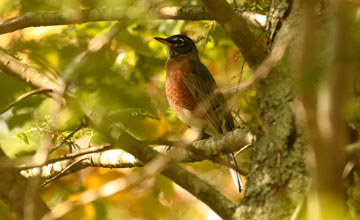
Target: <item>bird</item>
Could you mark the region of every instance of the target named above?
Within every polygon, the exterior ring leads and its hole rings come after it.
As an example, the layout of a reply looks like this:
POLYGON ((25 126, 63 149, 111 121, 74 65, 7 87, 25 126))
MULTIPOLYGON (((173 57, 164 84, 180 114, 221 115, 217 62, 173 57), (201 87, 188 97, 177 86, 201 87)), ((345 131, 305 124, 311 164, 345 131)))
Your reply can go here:
MULTIPOLYGON (((165 67, 166 71, 165 90, 168 102, 172 110, 178 118, 190 128, 194 128, 209 136, 215 136, 232 130, 236 128, 234 119, 223 95, 219 90, 214 78, 206 67, 200 60, 198 51, 194 42, 189 37, 179 34, 163 38, 157 37, 153 38, 166 46, 167 54, 168 58, 165 67)), ((230 171, 236 188, 240 193, 244 187, 239 173, 232 169, 230 171)), ((227 156, 229 161, 237 167, 237 163, 233 153, 227 156)))

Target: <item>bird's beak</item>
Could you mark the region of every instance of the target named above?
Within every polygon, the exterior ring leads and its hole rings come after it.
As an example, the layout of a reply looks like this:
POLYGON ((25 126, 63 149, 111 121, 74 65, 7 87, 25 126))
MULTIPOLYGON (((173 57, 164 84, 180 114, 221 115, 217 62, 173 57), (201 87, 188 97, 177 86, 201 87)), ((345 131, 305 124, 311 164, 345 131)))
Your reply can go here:
POLYGON ((168 45, 166 46, 171 46, 171 43, 167 41, 168 40, 163 38, 157 37, 153 38, 163 44, 168 45))

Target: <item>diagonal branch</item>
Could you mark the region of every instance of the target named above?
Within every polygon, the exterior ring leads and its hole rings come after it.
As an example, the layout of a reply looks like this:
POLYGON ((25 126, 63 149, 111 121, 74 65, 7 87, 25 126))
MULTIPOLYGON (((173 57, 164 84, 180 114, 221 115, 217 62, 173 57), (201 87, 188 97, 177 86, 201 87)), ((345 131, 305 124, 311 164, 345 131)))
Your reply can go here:
MULTIPOLYGON (((31 12, 4 20, 0 22, 0 34, 8 33, 11 32, 29 27, 48 26, 58 25, 77 24, 89 22, 104 21, 119 21, 139 19, 147 17, 150 13, 150 18, 155 19, 193 20, 214 20, 214 16, 209 11, 203 7, 164 7, 160 8, 157 8, 135 14, 128 15, 127 9, 121 8, 103 8, 79 10, 75 10, 70 13, 58 12, 45 12, 39 13, 31 12)), ((243 11, 239 9, 236 9, 236 14, 243 17, 246 20, 248 24, 258 28, 265 28, 266 16, 251 12, 243 11)))
POLYGON ((19 97, 13 102, 9 104, 2 109, 0 110, 0 114, 2 114, 10 109, 19 103, 28 98, 34 95, 39 94, 46 94, 52 92, 52 89, 37 89, 33 90, 24 94, 19 97))
POLYGON ((264 60, 267 55, 267 53, 264 45, 260 43, 260 42, 251 31, 250 31, 244 18, 235 13, 234 11, 226 1, 222 0, 203 0, 204 5, 206 6, 209 11, 213 14, 216 19, 222 26, 227 33, 240 50, 245 59, 253 70, 264 60))
POLYGON ((63 102, 61 95, 64 91, 64 87, 59 83, 44 75, 39 73, 36 69, 30 67, 11 56, 0 50, 0 70, 7 74, 17 78, 24 82, 25 82, 34 88, 41 89, 50 89, 53 91, 50 93, 48 93, 49 96, 60 102, 63 102))
MULTIPOLYGON (((234 211, 235 205, 222 194, 206 182, 201 179, 192 173, 188 171, 183 167, 176 163, 171 161, 164 169, 161 173, 165 176, 172 180, 177 184, 206 204, 212 209, 220 216, 225 219, 230 219, 234 211)), ((96 130, 106 137, 112 145, 121 146, 126 151, 133 155, 141 161, 141 163, 146 164, 161 155, 153 149, 147 146, 142 142, 135 139, 129 135, 125 131, 118 137, 111 137, 112 131, 104 133, 101 128, 100 124, 92 124, 95 130, 96 130)), ((92 123, 91 119, 88 120, 92 123)))

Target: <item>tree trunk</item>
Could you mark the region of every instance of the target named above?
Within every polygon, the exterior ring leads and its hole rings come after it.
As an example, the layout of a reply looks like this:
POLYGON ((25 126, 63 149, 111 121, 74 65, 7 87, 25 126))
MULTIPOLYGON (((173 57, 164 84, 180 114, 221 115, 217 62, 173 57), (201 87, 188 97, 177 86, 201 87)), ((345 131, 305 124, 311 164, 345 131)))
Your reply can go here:
MULTIPOLYGON (((299 18, 297 15, 299 8, 294 5, 298 2, 295 0, 288 16, 280 29, 274 42, 274 48, 279 44, 286 44, 290 42, 286 53, 276 66, 272 68, 267 78, 261 81, 257 85, 257 89, 258 93, 257 98, 260 111, 258 114, 259 120, 259 128, 256 135, 257 140, 253 148, 246 192, 242 205, 237 210, 237 219, 254 219, 258 220, 262 219, 266 220, 271 219, 289 219, 293 214, 298 212, 305 198, 305 194, 309 186, 309 174, 305 165, 304 156, 306 144, 302 133, 302 129, 296 121, 292 108, 294 97, 294 75, 289 68, 290 62, 288 55, 291 51, 293 39, 286 40, 285 38, 289 35, 289 30, 293 31, 299 18)), ((293 37, 298 36, 294 33, 293 37)))

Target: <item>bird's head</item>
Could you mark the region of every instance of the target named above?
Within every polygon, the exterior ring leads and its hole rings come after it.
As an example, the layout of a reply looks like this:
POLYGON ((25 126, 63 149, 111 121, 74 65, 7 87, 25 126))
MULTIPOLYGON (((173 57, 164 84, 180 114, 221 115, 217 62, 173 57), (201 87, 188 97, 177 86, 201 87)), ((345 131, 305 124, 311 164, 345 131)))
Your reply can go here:
POLYGON ((187 55, 191 55, 192 54, 197 55, 198 53, 196 46, 192 40, 188 37, 184 35, 174 35, 167 38, 163 38, 155 37, 154 39, 166 45, 168 56, 170 58, 175 58, 187 55))

